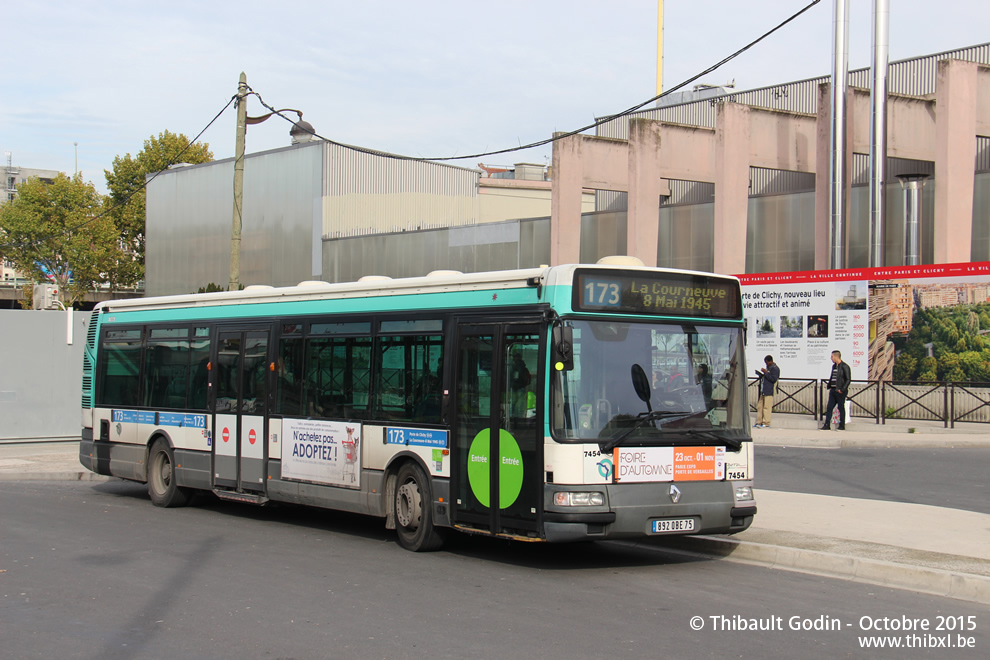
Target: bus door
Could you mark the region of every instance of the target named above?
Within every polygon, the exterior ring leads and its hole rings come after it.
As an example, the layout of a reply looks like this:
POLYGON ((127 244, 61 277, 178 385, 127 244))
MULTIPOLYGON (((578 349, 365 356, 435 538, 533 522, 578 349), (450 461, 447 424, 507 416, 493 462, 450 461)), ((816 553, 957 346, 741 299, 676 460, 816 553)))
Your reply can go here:
POLYGON ((455 404, 453 427, 451 491, 454 525, 496 534, 537 538, 542 505, 543 461, 543 375, 541 349, 541 324, 534 320, 520 323, 459 322, 457 329, 454 372, 455 404))
POLYGON ((265 464, 267 441, 267 390, 269 363, 268 355, 269 330, 219 331, 211 373, 214 383, 214 486, 260 492, 265 492, 265 464))

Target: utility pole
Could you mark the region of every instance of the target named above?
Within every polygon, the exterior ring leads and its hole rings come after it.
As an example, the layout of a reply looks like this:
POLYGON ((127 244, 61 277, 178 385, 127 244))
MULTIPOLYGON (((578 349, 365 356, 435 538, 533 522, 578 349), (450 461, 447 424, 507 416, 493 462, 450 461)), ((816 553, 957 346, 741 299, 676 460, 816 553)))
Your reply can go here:
POLYGON ((663 90, 663 0, 658 0, 658 15, 657 58, 657 78, 656 93, 659 97, 663 90))
POLYGON ((237 118, 235 148, 233 195, 233 209, 232 226, 229 291, 238 291, 240 286, 239 279, 240 246, 242 223, 243 177, 247 115, 246 99, 247 89, 246 74, 242 72, 239 80, 237 96, 237 118))

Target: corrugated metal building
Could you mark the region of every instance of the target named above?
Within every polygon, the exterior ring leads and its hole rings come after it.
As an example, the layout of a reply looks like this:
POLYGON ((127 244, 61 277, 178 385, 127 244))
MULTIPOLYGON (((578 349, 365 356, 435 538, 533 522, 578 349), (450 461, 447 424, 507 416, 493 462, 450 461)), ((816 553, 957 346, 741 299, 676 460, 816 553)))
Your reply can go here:
MULTIPOLYGON (((324 242, 334 239, 474 224, 478 216, 478 172, 436 163, 395 159, 362 152, 320 141, 245 156, 240 280, 246 284, 293 285, 305 280, 334 279, 325 269, 324 242)), ((209 163, 170 169, 149 182, 147 200, 146 294, 150 295, 192 292, 211 283, 225 287, 229 277, 234 158, 209 163)))

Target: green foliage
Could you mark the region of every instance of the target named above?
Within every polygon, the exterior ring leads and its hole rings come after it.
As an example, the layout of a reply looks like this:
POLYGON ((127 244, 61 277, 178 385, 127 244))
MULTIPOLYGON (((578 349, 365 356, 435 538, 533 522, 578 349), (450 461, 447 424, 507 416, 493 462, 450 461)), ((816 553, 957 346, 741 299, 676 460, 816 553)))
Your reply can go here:
MULTIPOLYGON (((196 293, 209 293, 226 291, 228 289, 224 286, 220 285, 211 282, 204 287, 200 287, 196 293)), ((240 285, 240 289, 243 290, 244 284, 240 285)))
POLYGON ((899 355, 895 362, 893 372, 893 379, 900 381, 913 380, 918 364, 918 359, 906 352, 899 355))
POLYGON ((913 327, 902 350, 897 356, 894 367, 894 379, 927 382, 945 381, 958 382, 990 382, 990 337, 986 334, 990 329, 990 303, 977 303, 940 308, 917 310, 914 317, 913 327))
POLYGON ((978 315, 974 312, 970 311, 967 317, 965 330, 968 334, 973 335, 977 334, 980 328, 980 320, 978 315))
POLYGON ((213 155, 207 143, 191 143, 185 135, 172 133, 166 130, 157 137, 152 136, 144 142, 144 148, 133 157, 129 153, 122 157, 118 156, 114 158, 112 170, 105 170, 105 174, 111 207, 110 214, 119 229, 122 242, 130 247, 136 258, 139 271, 139 279, 143 278, 145 251, 145 239, 146 199, 144 187, 147 175, 161 171, 178 162, 197 164, 213 161, 213 155))
POLYGON ((4 255, 20 271, 37 283, 52 282, 57 286, 60 300, 68 307, 98 284, 120 278, 119 271, 127 271, 132 260, 119 247, 118 233, 112 219, 102 214, 103 198, 91 183, 85 183, 78 174, 72 179, 61 173, 49 185, 36 178, 32 178, 20 185, 15 199, 0 208, 0 226, 4 255))

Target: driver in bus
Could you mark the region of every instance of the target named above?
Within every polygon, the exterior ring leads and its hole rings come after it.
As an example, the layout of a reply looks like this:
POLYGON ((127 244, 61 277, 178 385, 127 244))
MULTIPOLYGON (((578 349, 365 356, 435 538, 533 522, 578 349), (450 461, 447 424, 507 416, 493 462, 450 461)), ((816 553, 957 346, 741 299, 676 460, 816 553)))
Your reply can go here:
POLYGON ((513 357, 513 361, 511 369, 510 386, 512 391, 511 412, 513 417, 525 417, 527 412, 528 402, 528 387, 530 383, 531 377, 530 373, 520 352, 516 352, 513 357))
POLYGON ((712 394, 713 394, 713 380, 707 364, 702 363, 697 366, 696 382, 701 388, 705 404, 706 410, 711 410, 714 406, 712 394))

